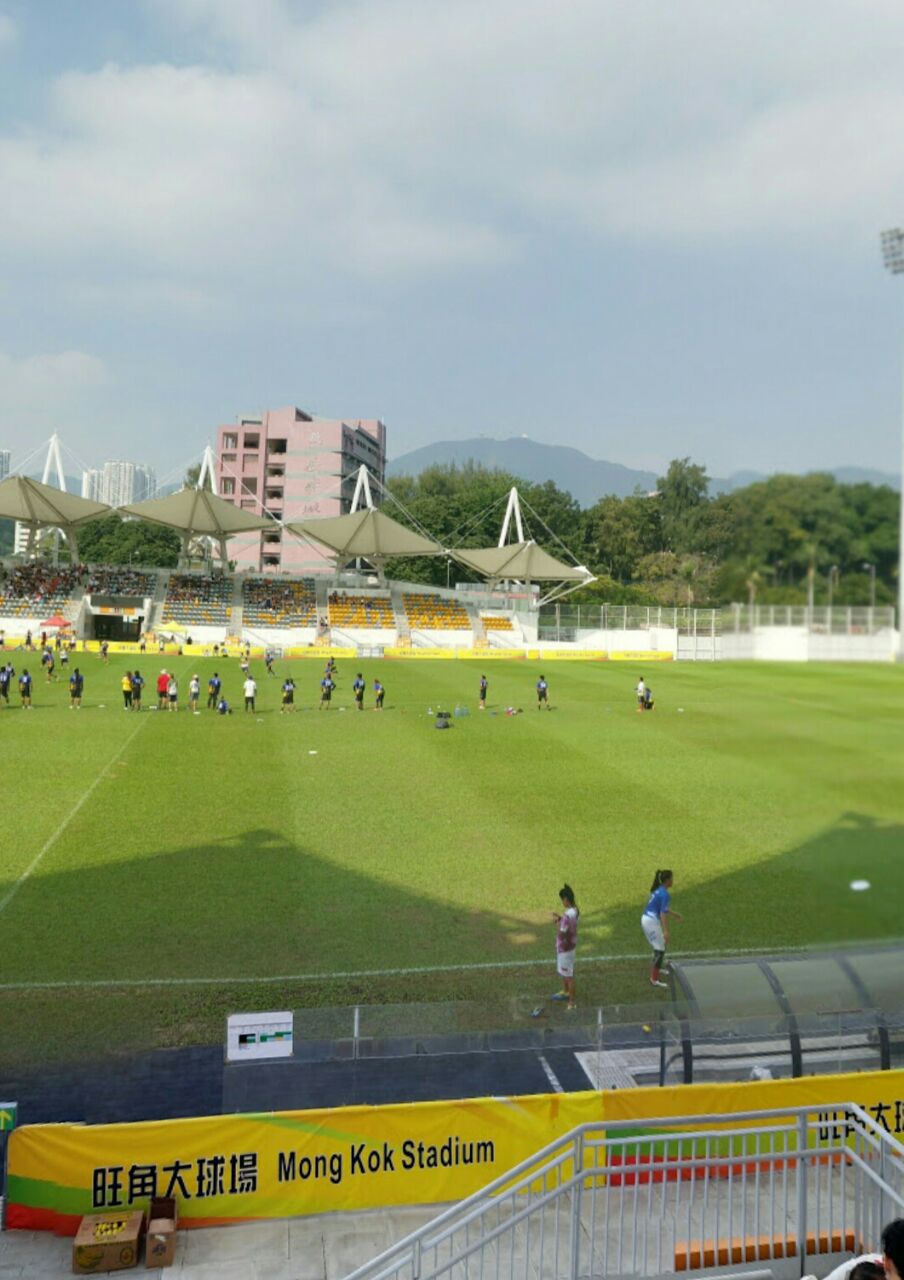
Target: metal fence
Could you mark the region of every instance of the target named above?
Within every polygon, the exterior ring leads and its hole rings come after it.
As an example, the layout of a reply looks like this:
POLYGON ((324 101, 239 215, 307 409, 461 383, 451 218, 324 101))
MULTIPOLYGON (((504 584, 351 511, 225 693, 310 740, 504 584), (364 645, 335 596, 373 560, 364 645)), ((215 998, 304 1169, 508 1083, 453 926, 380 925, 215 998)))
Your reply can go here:
POLYGON ((659 628, 677 629, 679 635, 716 636, 720 634, 722 616, 720 610, 655 606, 619 605, 567 605, 555 604, 541 608, 539 616, 539 639, 553 641, 575 639, 579 631, 650 630, 659 628))
POLYGON ((882 630, 893 629, 895 621, 893 606, 868 607, 864 606, 829 606, 809 607, 805 605, 745 605, 736 603, 725 607, 722 612, 721 627, 723 633, 740 632, 766 627, 804 627, 813 633, 831 635, 870 635, 882 630))
POLYGON ((645 1123, 645 1134, 638 1136, 635 1121, 580 1126, 351 1274, 347 1280, 496 1280, 532 1275, 541 1280, 663 1275, 716 1267, 763 1278, 763 1263, 774 1276, 789 1280, 815 1268, 810 1255, 856 1253, 877 1248, 883 1224, 904 1212, 904 1147, 857 1105, 842 1104, 825 1112, 796 1109, 673 1118, 645 1123))

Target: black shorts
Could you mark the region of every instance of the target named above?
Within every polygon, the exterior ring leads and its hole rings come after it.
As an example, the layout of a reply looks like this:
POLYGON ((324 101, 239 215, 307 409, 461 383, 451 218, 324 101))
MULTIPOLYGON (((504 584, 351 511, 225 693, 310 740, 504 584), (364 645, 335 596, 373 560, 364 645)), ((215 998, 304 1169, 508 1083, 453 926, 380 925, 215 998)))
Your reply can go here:
POLYGON ((321 694, 321 702, 329 702, 331 699, 331 691, 324 690, 321 694))
POLYGON ((285 693, 283 696, 283 705, 292 705, 294 702, 294 692, 292 693, 285 693))
POLYGON ((384 699, 384 694, 381 690, 376 696, 376 704, 378 707, 382 707, 384 699))
POLYGON ((547 691, 538 691, 537 695, 539 702, 547 701, 547 691))

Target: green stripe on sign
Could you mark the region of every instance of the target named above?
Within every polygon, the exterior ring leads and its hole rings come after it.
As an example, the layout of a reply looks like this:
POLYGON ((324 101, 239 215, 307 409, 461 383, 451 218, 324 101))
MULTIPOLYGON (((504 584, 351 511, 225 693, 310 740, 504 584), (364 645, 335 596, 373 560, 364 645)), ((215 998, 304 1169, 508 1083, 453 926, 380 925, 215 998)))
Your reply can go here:
POLYGON ((28 1178, 10 1174, 7 1180, 7 1197, 9 1201, 28 1206, 48 1209, 59 1213, 78 1215, 94 1212, 91 1189, 85 1188, 77 1188, 60 1185, 50 1181, 28 1178))

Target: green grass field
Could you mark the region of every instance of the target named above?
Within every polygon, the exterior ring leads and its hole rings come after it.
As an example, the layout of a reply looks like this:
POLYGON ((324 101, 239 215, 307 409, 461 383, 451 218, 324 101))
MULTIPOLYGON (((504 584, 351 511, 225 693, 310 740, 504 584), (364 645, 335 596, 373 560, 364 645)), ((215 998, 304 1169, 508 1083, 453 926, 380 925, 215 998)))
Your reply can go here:
MULTIPOLYGON (((315 710, 320 662, 295 662, 297 712, 281 716, 277 681, 253 664, 260 688, 257 714, 191 716, 184 707, 191 670, 206 678, 218 664, 233 706, 241 707, 238 663, 174 659, 183 697, 179 713, 124 713, 118 688, 127 660, 76 656, 87 677, 82 711, 69 711, 65 676, 48 687, 32 654, 36 707, 22 712, 16 694, 0 716, 6 766, 0 876, 0 1012, 5 1028, 0 1059, 89 1051, 104 1024, 126 1045, 220 1040, 224 1013, 240 1008, 475 997, 517 990, 540 996, 554 989, 551 914, 563 879, 574 884, 582 911, 578 976, 580 1003, 645 1001, 650 995, 639 917, 656 867, 675 869, 674 903, 686 919, 672 928, 675 951, 781 947, 900 936, 904 846, 904 673, 890 666, 659 665, 644 672, 656 691, 656 712, 636 715, 632 690, 639 672, 627 664, 549 663, 552 712, 535 710, 533 663, 489 663, 490 709, 478 714, 476 662, 340 662, 338 691, 328 714, 315 710), (378 673, 388 688, 384 713, 354 711, 350 684, 360 664, 369 683, 378 673), (426 710, 460 702, 471 710, 449 733, 437 732, 426 710), (535 959, 534 968, 468 969, 535 959), (435 966, 443 971, 408 976, 392 971, 435 966), (231 980, 276 977, 281 982, 241 985, 231 980), (849 890, 856 877, 872 882, 865 894, 849 890), (501 714, 509 703, 525 708, 518 718, 501 714), (165 980, 199 978, 212 982, 166 985, 165 980)), ((160 661, 146 663, 148 708, 160 661)))

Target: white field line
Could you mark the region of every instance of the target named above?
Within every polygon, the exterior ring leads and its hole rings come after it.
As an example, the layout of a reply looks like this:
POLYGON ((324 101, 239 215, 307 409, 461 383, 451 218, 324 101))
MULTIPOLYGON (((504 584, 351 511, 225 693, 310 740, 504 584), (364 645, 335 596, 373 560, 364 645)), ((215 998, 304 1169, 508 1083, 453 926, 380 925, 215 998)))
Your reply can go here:
POLYGON ((133 740, 145 722, 141 720, 130 735, 124 740, 108 763, 84 792, 66 817, 44 844, 30 863, 6 893, 0 900, 0 915, 38 867, 46 855, 62 835, 66 829, 133 740))
MULTIPOLYGON (((0 900, 0 915, 4 911, 20 889, 28 880, 83 806, 120 758, 147 720, 140 719, 132 733, 122 743, 108 763, 86 790, 63 821, 45 843, 28 866, 0 900)), ((185 662, 184 669, 192 664, 185 662)))
MULTIPOLYGON (((19 982, 0 982, 0 991, 58 990, 136 988, 167 988, 217 986, 243 986, 325 982, 353 979, 420 976, 435 974, 495 971, 524 968, 554 967, 554 956, 524 960, 353 971, 333 971, 261 976, 179 977, 19 982)), ((683 959, 729 958, 764 954, 765 948, 741 948, 681 952, 683 959)), ((650 952, 641 953, 600 955, 580 958, 581 965, 650 960, 650 952)), ((777 946, 770 949, 776 953, 797 953, 814 951, 812 944, 786 947, 777 946)))
POLYGON ((543 1054, 539 1054, 538 1057, 539 1062, 550 1084, 555 1092, 559 1093, 563 1093, 563 1088, 558 1078, 543 1054))

